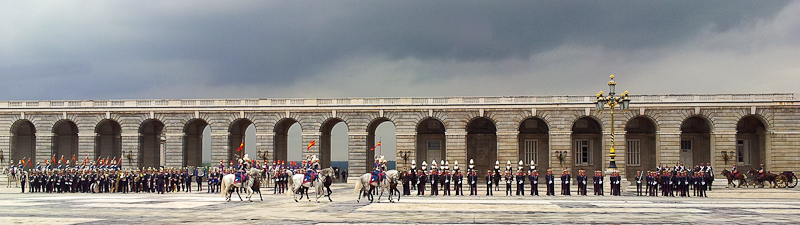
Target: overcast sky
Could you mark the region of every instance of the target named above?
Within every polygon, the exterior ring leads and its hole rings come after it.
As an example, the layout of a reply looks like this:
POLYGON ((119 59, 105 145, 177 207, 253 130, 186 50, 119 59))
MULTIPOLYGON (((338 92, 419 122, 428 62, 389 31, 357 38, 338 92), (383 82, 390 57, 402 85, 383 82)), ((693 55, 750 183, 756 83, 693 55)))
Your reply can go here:
POLYGON ((800 84, 800 1, 440 1, 141 1, 9 1, 0 2, 0 94, 2 100, 120 99, 233 98, 288 98, 547 95, 592 95, 605 88, 609 73, 617 75, 618 88, 637 94, 704 93, 796 93, 800 84))

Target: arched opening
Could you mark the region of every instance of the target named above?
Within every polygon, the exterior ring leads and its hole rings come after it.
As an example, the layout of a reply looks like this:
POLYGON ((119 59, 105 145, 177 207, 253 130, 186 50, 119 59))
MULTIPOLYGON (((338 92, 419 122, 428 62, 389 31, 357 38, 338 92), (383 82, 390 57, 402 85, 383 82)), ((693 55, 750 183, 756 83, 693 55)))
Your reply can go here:
POLYGON ((685 119, 681 125, 680 156, 680 160, 688 167, 694 168, 695 167, 689 165, 698 165, 708 163, 710 163, 711 159, 710 124, 705 118, 698 116, 695 116, 685 119))
POLYGON ((384 155, 387 162, 387 167, 390 169, 398 169, 398 159, 402 159, 404 153, 407 157, 403 162, 403 167, 407 167, 410 168, 410 162, 409 158, 412 152, 407 152, 401 153, 396 151, 396 135, 395 137, 396 130, 394 124, 387 118, 378 118, 371 122, 368 127, 367 143, 366 166, 367 171, 370 171, 374 169, 374 161, 376 155, 384 155), (378 142, 380 142, 381 146, 376 146, 378 142))
POLYGON ((748 171, 752 168, 760 169, 760 164, 764 164, 766 168, 766 136, 767 128, 760 118, 754 115, 749 115, 739 120, 737 124, 736 144, 735 161, 740 171, 748 171))
POLYGON ((96 136, 95 139, 95 147, 94 151, 95 155, 95 160, 101 158, 120 158, 122 154, 121 145, 122 142, 121 137, 121 127, 119 123, 113 120, 106 119, 99 122, 95 129, 96 136))
POLYGON ((32 166, 36 164, 36 154, 35 150, 36 142, 36 130, 33 124, 27 120, 19 120, 12 125, 11 134, 12 132, 11 145, 11 163, 17 164, 24 159, 28 164, 28 160, 34 160, 30 162, 32 166))
MULTIPOLYGON (((251 159, 257 159, 255 154, 250 154, 248 152, 254 152, 256 149, 250 149, 250 143, 248 143, 247 133, 248 129, 253 124, 250 120, 246 119, 238 119, 230 124, 228 138, 229 136, 228 145, 228 160, 235 165, 237 164, 238 160, 244 156, 244 154, 249 154, 251 159)), ((254 136, 251 141, 255 141, 254 136)))
POLYGON ((467 125, 467 141, 467 160, 473 159, 475 168, 481 178, 487 169, 493 168, 497 159, 497 144, 496 127, 493 121, 484 117, 472 119, 467 125))
POLYGON ((142 123, 139 130, 139 168, 153 167, 156 168, 164 165, 164 158, 163 160, 166 139, 162 136, 164 125, 160 120, 150 119, 142 123))
POLYGON ((428 162, 429 167, 432 161, 436 161, 437 165, 441 160, 446 158, 446 148, 445 125, 440 121, 433 118, 428 118, 421 121, 417 126, 417 132, 416 139, 417 137, 416 160, 417 166, 421 166, 423 161, 428 162))
POLYGON ((588 171, 602 170, 603 166, 602 143, 602 129, 600 123, 592 117, 584 117, 576 120, 572 127, 572 153, 574 165, 571 172, 573 174, 577 174, 578 170, 582 168, 588 171))
POLYGON ((74 159, 70 161, 69 165, 75 165, 74 161, 81 157, 78 154, 78 130, 77 126, 74 122, 67 120, 60 120, 55 124, 53 128, 52 145, 52 154, 58 156, 62 157, 67 160, 74 159))
POLYGON ((183 167, 190 166, 199 167, 203 166, 203 147, 204 131, 209 125, 205 120, 199 119, 193 119, 188 122, 184 128, 183 147, 183 167))
MULTIPOLYGON (((331 167, 331 158, 333 143, 331 139, 333 135, 333 129, 338 126, 341 128, 338 124, 344 124, 345 127, 344 132, 345 139, 347 139, 347 125, 341 119, 333 118, 328 120, 323 123, 319 130, 322 135, 319 139, 319 163, 322 168, 326 168, 331 167)), ((341 129, 337 129, 340 133, 337 134, 339 143, 341 143, 341 129)), ((341 148, 346 146, 341 146, 341 144, 337 147, 341 148)))
POLYGON ((528 118, 521 123, 519 127, 519 146, 518 157, 528 166, 532 160, 539 170, 549 168, 549 128, 546 122, 540 118, 528 118))
POLYGON ((274 159, 280 161, 285 162, 288 167, 289 160, 298 161, 302 159, 302 152, 306 149, 300 149, 302 145, 302 129, 299 123, 295 119, 287 118, 276 123, 274 130, 274 159))
POLYGON ((641 116, 632 119, 628 121, 625 127, 626 153, 626 176, 628 180, 633 180, 639 171, 645 172, 657 166, 656 141, 656 125, 652 120, 646 117, 641 116))

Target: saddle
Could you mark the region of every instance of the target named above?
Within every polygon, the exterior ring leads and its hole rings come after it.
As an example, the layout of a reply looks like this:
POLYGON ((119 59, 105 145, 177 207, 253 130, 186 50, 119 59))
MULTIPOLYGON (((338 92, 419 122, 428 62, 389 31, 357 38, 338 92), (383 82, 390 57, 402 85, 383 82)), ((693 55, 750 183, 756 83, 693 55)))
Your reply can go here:
POLYGON ((241 173, 243 174, 237 174, 235 178, 234 183, 241 183, 247 180, 248 177, 247 174, 241 173))
POLYGON ((378 173, 373 172, 372 174, 372 178, 370 182, 370 183, 374 183, 382 181, 385 177, 385 173, 382 172, 378 173))
POLYGON ((317 173, 311 172, 307 173, 306 173, 304 177, 303 183, 307 183, 311 182, 316 179, 317 179, 318 176, 317 173))

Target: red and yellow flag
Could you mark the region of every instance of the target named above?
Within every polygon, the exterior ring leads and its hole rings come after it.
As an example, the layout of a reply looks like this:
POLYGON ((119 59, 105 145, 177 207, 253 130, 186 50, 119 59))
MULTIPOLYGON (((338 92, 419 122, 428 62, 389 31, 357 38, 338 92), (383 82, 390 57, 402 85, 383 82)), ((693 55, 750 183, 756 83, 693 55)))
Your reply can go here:
POLYGON ((374 147, 369 150, 374 151, 375 149, 376 148, 380 146, 381 146, 381 141, 379 141, 374 147))
POLYGON ((237 151, 241 151, 244 145, 244 142, 242 141, 237 151))
POLYGON ((310 151, 310 148, 315 145, 316 141, 315 143, 315 140, 312 140, 309 144, 307 148, 307 151, 310 151))

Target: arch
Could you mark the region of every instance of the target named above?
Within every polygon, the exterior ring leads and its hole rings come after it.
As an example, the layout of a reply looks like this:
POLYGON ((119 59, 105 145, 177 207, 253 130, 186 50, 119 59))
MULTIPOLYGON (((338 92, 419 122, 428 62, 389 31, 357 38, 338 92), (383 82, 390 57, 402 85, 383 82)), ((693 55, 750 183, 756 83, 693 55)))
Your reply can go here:
POLYGON ((601 170, 603 169, 604 159, 603 155, 602 130, 601 124, 595 117, 585 116, 575 120, 572 126, 572 136, 571 141, 573 161, 572 174, 578 174, 578 170, 582 168, 588 171, 601 170))
POLYGON ((94 159, 105 158, 117 158, 121 157, 122 153, 121 146, 122 141, 121 138, 121 128, 120 124, 116 121, 111 119, 106 119, 99 121, 95 128, 95 134, 94 159))
POLYGON ((158 167, 163 166, 162 162, 163 160, 165 144, 166 139, 162 136, 163 134, 164 124, 160 121, 156 119, 149 119, 142 122, 139 128, 139 168, 152 167, 158 167))
POLYGON ((446 129, 443 122, 433 117, 429 117, 422 120, 417 124, 416 135, 417 142, 416 155, 416 163, 421 165, 424 160, 430 165, 431 161, 436 160, 438 162, 446 158, 446 138, 445 133, 446 129))
MULTIPOLYGON (((379 117, 372 120, 367 127, 367 136, 366 140, 367 146, 366 156, 364 160, 365 165, 367 171, 372 171, 374 168, 374 163, 376 151, 371 149, 376 145, 378 141, 382 142, 381 150, 382 152, 382 147, 386 143, 381 140, 376 141, 378 127, 383 126, 384 123, 389 122, 393 128, 396 128, 394 121, 388 118, 384 117, 379 117)), ((393 136, 392 139, 396 141, 396 137, 393 136)), ((383 137, 378 137, 378 139, 383 139, 383 137)), ((395 156, 398 154, 395 150, 395 156)), ((388 155, 387 153, 383 155, 388 155)))
POLYGON ((192 119, 186 123, 183 130, 184 134, 183 139, 183 167, 190 166, 201 167, 203 164, 203 135, 205 130, 209 125, 205 120, 201 119, 192 119))
POLYGON ((693 168, 691 165, 699 165, 702 163, 711 163, 711 133, 712 129, 710 121, 705 117, 699 115, 695 115, 685 119, 681 124, 680 155, 680 161, 686 165, 693 168))
MULTIPOLYGON (((228 160, 234 162, 234 164, 244 155, 247 150, 247 145, 245 144, 239 152, 239 146, 247 141, 246 132, 249 126, 254 123, 250 120, 245 118, 235 119, 229 126, 228 141, 228 160)), ((256 156, 251 156, 251 159, 258 159, 254 157, 256 156)))
POLYGON ((36 161, 36 153, 35 149, 36 145, 36 129, 34 125, 30 120, 22 119, 15 122, 11 127, 11 131, 12 135, 11 139, 10 148, 11 162, 15 164, 20 162, 22 159, 26 160, 26 165, 28 160, 33 160, 30 165, 35 165, 36 161))
POLYGON ((347 123, 343 120, 339 118, 330 118, 321 124, 320 131, 321 134, 319 142, 319 154, 320 164, 321 168, 326 168, 331 167, 331 160, 332 150, 331 152, 332 144, 332 132, 334 127, 343 122, 346 127, 347 123))
MULTIPOLYGON (((57 156, 61 156, 68 160, 74 158, 77 160, 80 157, 78 149, 78 127, 73 121, 64 119, 55 123, 52 130, 53 134, 51 138, 52 146, 52 154, 57 156)), ((73 165, 77 164, 73 161, 69 161, 69 165, 73 165)))
POLYGON ((768 127, 762 118, 757 115, 751 114, 743 117, 737 122, 736 131, 737 129, 735 146, 736 146, 734 161, 741 171, 748 171, 753 168, 759 169, 761 164, 767 167, 766 152, 766 147, 768 127))
POLYGON ((274 148, 274 159, 280 161, 288 163, 288 145, 289 129, 295 124, 300 122, 292 118, 285 118, 280 120, 275 124, 274 131, 274 138, 273 142, 274 148))
POLYGON ((549 127, 546 121, 540 117, 529 117, 519 122, 518 149, 518 156, 526 165, 533 161, 536 166, 545 168, 549 167, 549 127))
POLYGON ((657 127, 655 121, 646 116, 636 116, 627 121, 625 126, 626 154, 626 174, 627 179, 633 180, 637 174, 637 171, 646 171, 656 167, 657 163, 656 134, 657 127))
POLYGON ((472 159, 474 162, 475 170, 478 172, 479 176, 483 176, 486 170, 493 168, 494 164, 497 159, 497 129, 495 124, 491 119, 484 117, 477 117, 470 120, 466 126, 467 138, 467 160, 472 159))

